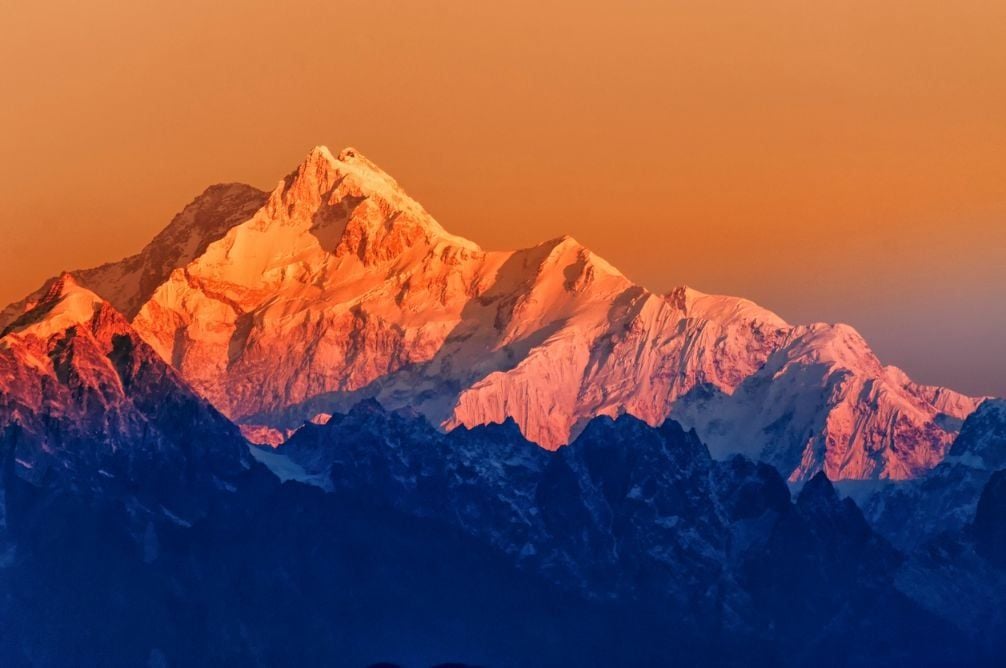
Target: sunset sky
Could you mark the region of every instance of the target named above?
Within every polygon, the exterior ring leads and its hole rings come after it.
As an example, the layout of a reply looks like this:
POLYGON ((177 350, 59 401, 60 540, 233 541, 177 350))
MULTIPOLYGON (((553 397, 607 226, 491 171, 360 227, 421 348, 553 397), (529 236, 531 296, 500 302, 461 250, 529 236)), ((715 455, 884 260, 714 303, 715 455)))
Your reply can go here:
POLYGON ((0 303, 19 298, 62 269, 93 265, 137 251, 182 207, 211 183, 240 180, 268 190, 316 144, 356 147, 391 174, 448 229, 491 249, 524 247, 568 232, 648 288, 662 291, 678 284, 752 298, 793 322, 842 321, 857 326, 885 362, 901 365, 917 379, 970 392, 1006 395, 1006 5, 1002 0, 833 2, 724 0, 641 2, 278 2, 239 1, 95 2, 0 0, 0 303))

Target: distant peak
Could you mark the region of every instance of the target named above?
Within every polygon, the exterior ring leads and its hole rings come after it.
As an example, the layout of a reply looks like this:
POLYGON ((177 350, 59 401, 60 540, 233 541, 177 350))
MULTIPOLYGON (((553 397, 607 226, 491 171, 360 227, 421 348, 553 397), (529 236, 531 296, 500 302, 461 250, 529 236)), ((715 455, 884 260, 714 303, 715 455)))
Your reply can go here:
MULTIPOLYGON (((362 156, 358 150, 352 147, 345 147, 339 154, 337 159, 342 162, 345 162, 362 156)), ((325 151, 329 150, 325 147, 317 147, 325 151)))
POLYGON ((337 253, 356 254, 368 264, 397 258, 412 247, 443 244, 476 252, 481 251, 475 243, 446 232, 421 205, 408 195, 395 179, 352 146, 344 148, 335 155, 324 144, 312 148, 296 169, 281 181, 266 206, 269 219, 309 221, 314 234, 327 233, 325 248, 337 253))
POLYGON ((105 302, 99 296, 79 284, 75 277, 69 273, 64 273, 52 280, 42 297, 28 308, 25 313, 8 327, 2 334, 17 333, 33 334, 42 338, 47 338, 53 334, 64 331, 74 326, 91 322, 97 309, 105 302))
POLYGON ((545 243, 555 246, 582 246, 575 238, 568 234, 564 234, 545 243))
POLYGON ((25 316, 40 310, 47 310, 60 303, 69 299, 73 299, 82 303, 89 302, 99 303, 103 301, 100 297, 88 289, 82 286, 73 274, 68 272, 64 272, 51 281, 40 298, 34 303, 29 303, 25 316))
MULTIPOLYGON (((357 148, 347 147, 335 155, 325 145, 319 145, 312 148, 288 179, 288 184, 294 184, 326 190, 330 188, 340 179, 349 179, 362 194, 380 196, 390 200, 404 200, 408 199, 394 179, 366 157, 357 148)), ((410 205, 419 206, 409 200, 410 205)))
POLYGON ((798 504, 802 507, 809 507, 832 506, 838 503, 839 499, 836 491, 832 482, 823 471, 819 471, 808 481, 804 485, 798 496, 798 504))
POLYGON ((306 156, 302 159, 294 173, 299 178, 303 178, 306 174, 315 175, 325 173, 329 173, 335 170, 338 162, 327 147, 319 145, 310 150, 306 156))
POLYGON ((382 171, 364 156, 359 150, 353 147, 343 148, 336 156, 327 146, 319 145, 311 149, 301 163, 301 171, 306 167, 321 166, 338 169, 340 164, 355 163, 367 167, 371 170, 382 171))
POLYGON ((994 470, 1006 466, 1006 399, 986 399, 964 422, 960 432, 949 452, 950 458, 954 461, 976 468, 987 470, 994 470))
POLYGON ((311 149, 305 161, 317 161, 322 160, 330 162, 334 162, 335 158, 328 147, 323 145, 318 145, 311 149))
POLYGON ((664 300, 673 307, 681 311, 688 317, 713 319, 723 322, 753 321, 777 329, 789 328, 788 323, 774 313, 747 299, 723 295, 708 294, 688 286, 683 285, 674 288, 664 295, 664 300))
POLYGON ((674 288, 665 295, 665 299, 674 306, 680 310, 687 311, 694 300, 705 295, 705 294, 687 286, 683 285, 674 288))
POLYGON ((541 254, 542 260, 549 263, 559 263, 564 264, 575 263, 582 272, 588 266, 592 272, 599 271, 603 274, 622 277, 623 275, 619 270, 568 234, 564 234, 534 246, 533 250, 541 254))
POLYGON ((72 273, 68 272, 64 272, 54 279, 53 279, 45 295, 40 299, 39 304, 40 305, 49 301, 58 300, 74 292, 81 291, 87 291, 79 283, 72 273))

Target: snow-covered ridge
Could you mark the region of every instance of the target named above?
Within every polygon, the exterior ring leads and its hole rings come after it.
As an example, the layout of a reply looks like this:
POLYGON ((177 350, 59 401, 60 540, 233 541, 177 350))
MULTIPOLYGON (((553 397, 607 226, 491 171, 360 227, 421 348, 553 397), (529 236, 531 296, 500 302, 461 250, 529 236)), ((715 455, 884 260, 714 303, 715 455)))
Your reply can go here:
MULTIPOLYGON (((410 407, 445 429, 514 419, 526 437, 550 449, 569 442, 593 416, 632 414, 655 426, 670 416, 695 429, 717 455, 740 451, 768 458, 796 481, 823 470, 832 478, 910 478, 936 465, 944 456, 962 419, 976 407, 976 400, 945 389, 918 386, 893 367, 884 367, 856 331, 844 325, 793 326, 750 301, 681 288, 660 296, 632 283, 619 271, 568 236, 514 252, 490 252, 447 232, 387 174, 353 148, 335 154, 319 146, 269 194, 243 186, 213 187, 194 202, 139 256, 76 275, 81 283, 119 307, 145 341, 218 408, 260 440, 280 441, 308 420, 343 410, 365 397, 375 397, 390 408, 410 407)), ((14 321, 26 310, 23 302, 0 313, 0 327, 14 321)))
POLYGON ((37 302, 30 302, 28 310, 19 318, 5 328, 3 335, 33 336, 42 339, 46 339, 71 327, 90 323, 103 300, 96 294, 79 285, 72 275, 64 274, 49 284, 45 292, 37 302))

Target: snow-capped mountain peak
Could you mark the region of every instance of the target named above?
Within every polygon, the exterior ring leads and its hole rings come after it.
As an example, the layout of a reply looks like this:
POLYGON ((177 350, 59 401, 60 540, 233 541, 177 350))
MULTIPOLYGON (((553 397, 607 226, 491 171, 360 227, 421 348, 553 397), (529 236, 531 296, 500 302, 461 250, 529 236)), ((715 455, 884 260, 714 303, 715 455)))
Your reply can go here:
POLYGON ((87 324, 93 319, 96 311, 104 301, 101 297, 81 286, 71 274, 65 273, 50 282, 46 290, 37 301, 30 302, 25 313, 5 328, 3 335, 14 334, 25 336, 34 336, 41 339, 46 339, 73 326, 87 324))
MULTIPOLYGON (((370 396, 392 409, 412 408, 443 429, 515 420, 526 437, 552 450, 571 441, 592 418, 628 413, 656 426, 670 416, 695 429, 717 456, 739 451, 769 459, 793 479, 806 479, 823 469, 831 478, 911 477, 939 462, 975 400, 945 389, 918 386, 897 370, 884 367, 855 329, 842 325, 793 326, 751 301, 681 287, 662 297, 634 284, 619 271, 568 235, 514 252, 491 252, 448 232, 390 176, 353 147, 334 153, 319 145, 268 194, 241 185, 210 189, 192 204, 137 257, 75 274, 81 283, 126 312, 137 332, 183 377, 256 440, 279 442, 308 420, 319 421, 370 396)), ((30 309, 26 301, 0 312, 0 327, 15 321, 30 309)))
POLYGON ((324 145, 313 148, 296 170, 281 181, 270 197, 262 223, 278 222, 295 225, 310 217, 310 228, 326 251, 333 251, 338 255, 357 254, 366 264, 394 258, 413 245, 449 245, 475 252, 481 250, 473 242, 447 233, 418 202, 409 197, 394 179, 354 148, 344 148, 336 157, 324 145))

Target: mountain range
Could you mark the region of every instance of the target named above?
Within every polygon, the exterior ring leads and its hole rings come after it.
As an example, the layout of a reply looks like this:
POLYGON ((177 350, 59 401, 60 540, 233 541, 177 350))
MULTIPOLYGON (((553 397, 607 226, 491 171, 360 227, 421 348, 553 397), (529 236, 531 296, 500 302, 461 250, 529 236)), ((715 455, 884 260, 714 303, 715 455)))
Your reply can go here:
MULTIPOLYGON (((371 396, 390 409, 410 407, 442 429, 514 420, 526 438, 550 450, 570 442, 594 416, 630 414, 656 426, 670 417, 695 430, 718 458, 740 452, 773 463, 794 483, 823 470, 831 479, 911 479, 941 463, 963 421, 981 401, 944 388, 916 385, 898 368, 883 365, 856 331, 845 325, 794 326, 745 299, 707 295, 684 286, 661 296, 633 283, 618 270, 568 236, 514 252, 484 251, 472 242, 448 233, 385 172, 351 147, 335 155, 319 146, 269 194, 239 184, 212 186, 188 206, 138 256, 71 275, 121 313, 139 336, 196 390, 256 442, 280 444, 307 421, 321 421, 371 396)), ((52 287, 48 285, 0 313, 0 329, 23 317, 52 287)))
POLYGON ((385 665, 631 665, 804 666, 1002 665, 1006 651, 1006 403, 913 383, 901 370, 883 364, 848 325, 792 325, 750 301, 678 288, 665 295, 650 293, 568 236, 515 252, 487 251, 447 232, 389 177, 357 151, 316 149, 270 193, 237 184, 213 186, 189 204, 140 254, 102 267, 62 273, 0 315, 0 666, 385 665))

